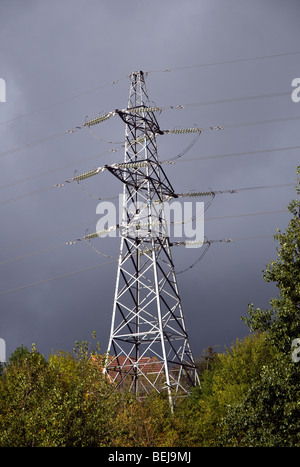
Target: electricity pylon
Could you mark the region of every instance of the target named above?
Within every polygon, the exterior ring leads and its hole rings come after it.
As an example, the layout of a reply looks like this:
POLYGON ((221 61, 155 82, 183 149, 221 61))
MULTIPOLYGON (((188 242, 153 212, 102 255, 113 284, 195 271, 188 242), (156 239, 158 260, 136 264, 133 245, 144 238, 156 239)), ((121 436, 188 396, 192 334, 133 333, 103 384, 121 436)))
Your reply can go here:
POLYGON ((126 124, 124 164, 115 167, 111 166, 106 168, 123 183, 123 209, 119 227, 121 242, 113 307, 111 329, 104 372, 115 385, 127 388, 141 396, 153 390, 159 392, 166 391, 172 408, 178 394, 187 394, 191 386, 199 384, 195 363, 189 344, 171 253, 168 226, 165 219, 164 206, 165 201, 176 196, 172 187, 158 159, 156 135, 162 133, 154 113, 159 109, 150 106, 145 83, 145 76, 141 70, 130 75, 131 84, 127 109, 115 111, 126 124))

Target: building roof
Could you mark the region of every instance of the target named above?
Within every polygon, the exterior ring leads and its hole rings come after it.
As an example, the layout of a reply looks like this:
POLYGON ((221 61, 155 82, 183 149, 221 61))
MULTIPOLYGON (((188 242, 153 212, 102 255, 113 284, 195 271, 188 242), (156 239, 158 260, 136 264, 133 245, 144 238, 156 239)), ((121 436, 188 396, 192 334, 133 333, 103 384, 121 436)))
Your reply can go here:
POLYGON ((117 357, 110 357, 110 360, 107 366, 107 369, 109 373, 121 371, 128 372, 133 372, 137 368, 146 374, 156 373, 160 373, 162 371, 163 365, 156 357, 140 357, 137 362, 135 357, 119 356, 117 357))

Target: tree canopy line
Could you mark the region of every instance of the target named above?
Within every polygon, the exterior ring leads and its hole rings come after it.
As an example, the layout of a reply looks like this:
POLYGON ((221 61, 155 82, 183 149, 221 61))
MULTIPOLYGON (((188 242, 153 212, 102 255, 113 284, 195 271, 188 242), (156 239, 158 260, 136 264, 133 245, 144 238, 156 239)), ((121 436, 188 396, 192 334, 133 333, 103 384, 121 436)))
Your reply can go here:
MULTIPOLYGON (((166 396, 159 394, 153 394, 142 400, 125 391, 116 391, 102 374, 91 355, 96 355, 100 362, 105 362, 97 342, 92 351, 87 342, 75 342, 74 352, 59 351, 45 358, 33 345, 31 349, 21 346, 14 351, 7 364, 2 364, 0 378, 0 446, 17 447, 29 446, 34 447, 202 447, 300 447, 300 344, 295 349, 292 344, 300 338, 300 202, 297 196, 288 207, 292 217, 284 233, 278 230, 274 237, 277 242, 277 258, 269 263, 263 273, 263 280, 275 283, 278 289, 278 297, 270 299, 270 307, 264 311, 250 303, 247 316, 242 318, 249 329, 249 335, 235 343, 223 353, 218 353, 210 346, 197 363, 201 381, 201 388, 192 389, 191 395, 178 401, 172 415, 166 396)), ((296 188, 298 197, 300 193, 300 184, 296 188)))

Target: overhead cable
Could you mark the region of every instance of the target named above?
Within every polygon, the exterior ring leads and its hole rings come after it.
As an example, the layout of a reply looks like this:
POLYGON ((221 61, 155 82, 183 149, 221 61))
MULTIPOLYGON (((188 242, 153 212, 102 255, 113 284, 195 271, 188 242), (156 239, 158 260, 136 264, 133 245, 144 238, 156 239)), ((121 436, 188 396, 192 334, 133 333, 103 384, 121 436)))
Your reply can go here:
POLYGON ((48 109, 66 102, 68 102, 82 96, 92 92, 97 91, 105 87, 117 84, 120 81, 129 78, 126 76, 123 77, 118 79, 102 85, 86 90, 75 95, 50 104, 32 111, 26 113, 12 118, 2 122, 0 122, 0 126, 32 115, 48 109))
MULTIPOLYGON (((254 57, 237 59, 224 61, 220 61, 200 64, 188 66, 179 67, 165 68, 157 70, 150 70, 145 73, 163 73, 167 72, 184 70, 215 66, 238 63, 254 61, 261 60, 284 57, 285 56, 292 56, 300 54, 300 52, 287 52, 289 53, 275 54, 271 55, 254 57)), ((51 108, 58 105, 68 102, 82 96, 106 87, 119 83, 120 81, 128 78, 128 75, 123 77, 109 82, 86 90, 81 92, 77 94, 52 103, 18 116, 12 118, 5 121, 0 122, 0 125, 2 125, 13 122, 17 120, 21 119, 51 108)))
MULTIPOLYGON (((199 160, 233 157, 250 155, 254 155, 268 153, 273 153, 285 151, 295 150, 299 150, 300 146, 292 146, 288 147, 276 148, 268 149, 264 149, 256 151, 251 151, 236 153, 231 153, 215 155, 207 156, 196 156, 196 157, 180 159, 179 156, 182 157, 182 153, 179 155, 167 160, 160 161, 160 163, 167 164, 173 164, 180 162, 191 162, 199 160)), ((37 174, 0 186, 0 190, 25 182, 41 177, 72 166, 83 162, 87 160, 102 156, 111 152, 118 152, 123 148, 119 147, 120 148, 116 148, 104 151, 101 153, 81 159, 59 167, 37 174)), ((53 185, 53 187, 59 185, 53 185)))
MULTIPOLYGON (((80 273, 89 271, 108 265, 118 262, 114 259, 105 263, 73 271, 65 274, 54 276, 54 277, 39 281, 23 285, 10 289, 0 292, 0 296, 12 293, 32 287, 45 284, 46 283, 75 275, 80 273)), ((243 240, 262 239, 274 237, 273 235, 262 235, 260 236, 255 236, 243 237, 235 239, 215 240, 207 241, 206 245, 209 245, 213 243, 232 243, 236 241, 243 240)), ((187 270, 191 268, 190 266, 182 271, 176 272, 178 274, 187 270)), ((196 264, 199 260, 199 257, 195 262, 196 264)))
POLYGON ((56 168, 47 170, 47 171, 26 177, 22 179, 0 186, 0 190, 25 182, 45 176, 58 171, 62 170, 89 160, 95 159, 97 157, 101 157, 104 155, 106 155, 111 152, 116 152, 120 151, 121 147, 117 147, 117 148, 106 150, 100 153, 77 160, 56 168))
MULTIPOLYGON (((238 123, 217 125, 213 126, 199 128, 199 131, 216 130, 234 128, 252 125, 258 125, 272 123, 277 123, 291 121, 296 121, 300 119, 300 116, 295 116, 291 117, 286 117, 275 119, 263 120, 251 122, 238 123)), ((1 158, 15 153, 22 150, 35 146, 67 134, 74 133, 84 128, 89 126, 84 124, 81 126, 76 126, 75 128, 66 130, 34 141, 12 149, 1 152, 0 155, 1 158)), ((161 134, 175 133, 175 131, 168 130, 164 130, 161 134)), ((170 108, 186 108, 183 106, 170 106, 170 108)), ((90 121, 95 120, 97 121, 97 118, 90 121)))
MULTIPOLYGON (((219 216, 207 218, 205 219, 206 221, 210 220, 214 220, 232 218, 252 216, 263 215, 267 215, 283 213, 287 213, 290 212, 287 209, 283 210, 279 210, 250 213, 230 215, 228 216, 219 216)), ((84 237, 76 240, 76 241, 69 242, 66 244, 73 244, 79 241, 86 240, 88 240, 108 235, 111 232, 116 230, 120 227, 119 224, 115 225, 103 230, 94 232, 90 234, 85 235, 84 237)), ((149 224, 140 224, 141 227, 148 225, 149 224)))
POLYGON ((198 68, 216 66, 222 65, 231 64, 261 60, 276 58, 287 56, 299 55, 300 52, 290 52, 278 54, 269 55, 253 57, 237 59, 222 61, 213 62, 201 64, 189 66, 167 68, 156 70, 151 70, 146 73, 158 73, 175 71, 191 69, 198 68))
POLYGON ((231 98, 214 100, 210 101, 204 101, 196 103, 182 104, 162 106, 150 107, 143 107, 129 108, 118 110, 111 111, 94 118, 87 121, 81 126, 77 126, 73 129, 66 130, 68 132, 72 133, 84 127, 89 127, 103 122, 107 120, 111 117, 119 113, 128 113, 157 112, 161 112, 167 110, 181 110, 193 107, 229 103, 252 100, 257 100, 276 97, 285 96, 289 96, 291 92, 285 91, 281 92, 267 94, 263 94, 251 96, 246 96, 231 98))
POLYGON ((0 153, 0 157, 3 157, 12 154, 21 150, 27 149, 36 145, 44 143, 64 135, 69 132, 67 131, 64 131, 57 133, 34 141, 12 149, 4 151, 0 153))
POLYGON ((100 268, 101 267, 112 264, 116 262, 116 260, 112 260, 112 261, 85 268, 84 268, 67 273, 43 280, 31 283, 14 288, 1 292, 0 291, 0 296, 19 291, 28 288, 44 284, 49 282, 68 277, 84 272, 89 271, 100 268))
MULTIPOLYGON (((175 162, 185 162, 189 161, 190 162, 198 160, 212 159, 217 158, 222 158, 233 157, 249 155, 255 155, 260 154, 287 151, 294 150, 298 149, 299 151, 300 147, 298 144, 298 146, 294 146, 278 148, 269 149, 265 149, 253 151, 249 151, 236 153, 231 153, 215 155, 207 156, 199 156, 191 158, 184 158, 183 160, 177 161, 175 162)), ((161 163, 168 163, 173 164, 172 159, 168 159, 168 160, 161 161, 161 163)))

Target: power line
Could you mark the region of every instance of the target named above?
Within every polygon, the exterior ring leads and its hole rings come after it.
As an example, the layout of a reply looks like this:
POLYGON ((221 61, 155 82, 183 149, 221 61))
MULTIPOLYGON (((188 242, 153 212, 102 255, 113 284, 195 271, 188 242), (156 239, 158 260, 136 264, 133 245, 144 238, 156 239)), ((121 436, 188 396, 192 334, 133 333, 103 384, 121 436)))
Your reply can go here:
MULTIPOLYGON (((54 276, 54 277, 35 282, 27 284, 10 289, 0 292, 0 296, 12 293, 32 287, 45 284, 46 283, 75 275, 80 273, 89 271, 108 265, 115 263, 119 260, 115 259, 105 263, 73 271, 65 274, 54 276)), ((222 242, 230 243, 237 241, 243 240, 262 239, 274 237, 274 235, 263 235, 259 236, 253 236, 236 238, 236 239, 225 240, 222 242)), ((221 242, 222 241, 209 241, 210 244, 215 243, 221 242)), ((180 272, 184 272, 192 267, 190 266, 184 270, 180 272)), ((194 262, 196 263, 201 260, 199 258, 194 262)))
MULTIPOLYGON (((5 246, 5 250, 13 248, 17 248, 26 244, 39 241, 59 234, 64 233, 76 228, 94 224, 94 220, 83 222, 64 229, 42 235, 29 240, 25 240, 24 242, 11 244, 12 245, 5 246)), ((212 193, 218 194, 227 193, 237 193, 240 191, 250 190, 254 190, 278 188, 282 188, 288 186, 294 186, 296 183, 281 183, 283 184, 267 185, 248 187, 238 188, 226 190, 216 190, 212 193)), ((196 196, 197 196, 197 193, 191 193, 196 196)), ((184 196, 184 193, 181 195, 184 196)), ((210 218, 206 219, 207 220, 210 218)))
MULTIPOLYGON (((139 108, 139 112, 161 112, 167 110, 180 110, 192 107, 212 105, 227 103, 241 102, 242 101, 257 100, 276 97, 285 96, 290 96, 291 92, 289 91, 276 92, 278 93, 263 94, 252 96, 246 96, 231 98, 214 100, 208 101, 204 101, 196 103, 184 104, 150 107, 149 108, 143 107, 139 108)), ((124 109, 120 111, 118 110, 108 112, 85 122, 82 126, 78 126, 68 132, 75 132, 80 129, 84 128, 90 128, 90 127, 106 121, 117 114, 119 112, 123 112, 127 111, 132 113, 137 111, 137 109, 124 109)), ((111 141, 105 141, 109 143, 114 143, 111 141)))
MULTIPOLYGON (((300 149, 300 146, 292 146, 290 147, 275 148, 269 149, 264 149, 255 151, 251 151, 235 153, 231 153, 215 155, 207 156, 199 156, 192 158, 186 158, 176 161, 176 163, 179 162, 183 162, 201 160, 219 158, 233 157, 251 155, 261 154, 286 151, 300 149)), ((170 160, 161 161, 164 163, 174 163, 171 158, 170 160)))
MULTIPOLYGON (((106 114, 102 115, 72 129, 70 129, 27 143, 23 145, 0 153, 0 158, 13 154, 17 152, 57 138, 69 133, 74 133, 84 128, 88 128, 92 125, 95 125, 103 122, 115 114, 115 112, 109 112, 106 114)), ((240 97, 222 100, 210 101, 189 104, 173 105, 162 107, 156 107, 160 111, 170 109, 183 109, 191 107, 209 105, 244 101, 258 99, 263 99, 273 97, 288 95, 291 93, 289 92, 278 92, 280 93, 264 94, 264 95, 240 97)), ((223 125, 223 128, 231 128, 240 126, 261 124, 265 123, 280 122, 300 119, 300 117, 289 117, 285 118, 261 121, 235 124, 223 125)), ((211 126, 205 128, 201 128, 201 131, 215 129, 211 126)), ((111 141, 107 141, 107 143, 114 143, 111 141)))
POLYGON ((204 252, 203 250, 200 255, 193 263, 181 270, 176 272, 177 275, 183 273, 184 273, 195 267, 204 257, 208 251, 212 243, 230 243, 243 240, 264 239, 273 237, 274 239, 274 235, 261 235, 259 236, 254 236, 242 237, 233 239, 229 239, 217 241, 207 241, 203 243, 207 244, 205 246, 204 252))
POLYGON ((23 194, 10 198, 1 202, 0 201, 0 206, 1 206, 18 201, 35 195, 39 194, 43 192, 48 191, 53 188, 57 186, 54 185, 49 186, 45 187, 36 190, 23 194))
POLYGON ((24 285, 11 289, 1 292, 0 291, 0 296, 19 291, 28 288, 44 284, 53 281, 64 278, 69 277, 73 275, 88 271, 89 271, 102 267, 116 262, 116 260, 112 261, 111 261, 90 267, 84 268, 60 275, 47 279, 28 284, 24 285))
POLYGON ((12 118, 2 122, 0 122, 0 125, 2 125, 13 122, 40 112, 54 107, 63 103, 68 102, 89 93, 97 91, 105 87, 117 84, 118 82, 127 78, 127 75, 126 77, 120 78, 111 82, 83 91, 75 95, 50 104, 46 105, 42 107, 26 113, 12 118))
MULTIPOLYGON (((150 70, 146 73, 161 73, 191 69, 231 64, 261 60, 276 58, 287 56, 292 56, 300 54, 300 52, 286 52, 288 53, 276 54, 270 55, 238 59, 223 61, 207 63, 200 64, 188 66, 179 67, 165 68, 158 70, 150 70)), ((5 124, 10 123, 35 114, 49 109, 61 104, 71 101, 82 96, 99 90, 109 86, 114 85, 120 82, 120 81, 128 78, 128 75, 123 77, 109 82, 86 90, 74 95, 44 106, 21 115, 12 118, 5 121, 0 122, 0 126, 5 124)))
MULTIPOLYGON (((174 161, 175 158, 170 159, 161 161, 161 163, 172 164, 179 162, 188 162, 192 161, 210 159, 219 158, 234 157, 260 154, 278 152, 300 149, 300 146, 292 146, 290 147, 275 148, 269 149, 264 149, 256 151, 251 151, 236 153, 221 154, 217 155, 207 156, 200 156, 192 158, 187 158, 180 160, 177 155, 176 158, 178 160, 174 161)), ((40 174, 38 174, 1 186, 0 190, 15 185, 38 178, 63 169, 82 162, 86 160, 96 158, 108 153, 109 152, 117 152, 122 148, 116 148, 90 157, 82 159, 60 167, 46 171, 40 174)), ((0 202, 0 206, 3 205, 20 200, 21 199, 32 196, 56 187, 61 186, 65 183, 68 183, 69 181, 64 182, 46 187, 5 200, 0 202)), ((284 186, 292 185, 288 184, 284 186)))
POLYGON ((295 121, 300 119, 300 116, 296 116, 294 117, 284 117, 275 119, 263 120, 251 122, 240 123, 236 123, 232 124, 224 125, 224 128, 236 128, 246 126, 256 125, 274 123, 280 123, 290 121, 295 121))
POLYGON ((15 249, 20 247, 31 243, 35 243, 41 240, 44 240, 55 235, 61 234, 77 228, 83 228, 87 226, 87 225, 91 225, 95 223, 95 221, 89 221, 85 222, 66 228, 53 232, 42 235, 39 236, 22 242, 16 243, 11 244, 0 250, 0 252, 6 251, 10 249, 15 249))
POLYGON ((182 274, 182 273, 186 272, 194 267, 197 263, 201 261, 208 251, 211 245, 212 244, 208 242, 205 246, 205 248, 201 253, 199 257, 189 266, 184 268, 184 269, 178 271, 174 271, 176 272, 176 275, 182 274))
POLYGON ((120 147, 118 148, 110 149, 94 155, 83 158, 56 168, 47 170, 47 171, 20 179, 14 182, 11 182, 5 185, 0 186, 0 190, 13 186, 17 185, 21 183, 25 182, 42 177, 61 170, 68 168, 77 164, 79 164, 88 160, 91 160, 97 157, 102 157, 102 156, 112 152, 117 152, 121 149, 123 148, 120 147))
POLYGON ((291 56, 300 54, 300 52, 286 52, 288 53, 277 54, 262 56, 238 59, 223 61, 214 62, 189 66, 178 67, 168 68, 156 70, 151 70, 147 72, 149 73, 158 73, 174 71, 184 70, 205 67, 216 66, 230 64, 246 62, 275 58, 286 56, 291 56))
POLYGON ((262 216, 268 215, 284 213, 289 213, 289 212, 286 208, 285 210, 269 211, 260 212, 250 213, 246 213, 233 215, 225 216, 219 216, 207 218, 205 219, 206 221, 211 220, 227 219, 234 218, 244 217, 255 216, 264 215, 262 216))
MULTIPOLYGON (((103 231, 85 235, 86 236, 82 238, 78 238, 75 240, 62 243, 52 246, 48 247, 26 254, 0 261, 0 265, 6 264, 28 258, 36 255, 55 250, 64 246, 71 245, 75 244, 84 240, 84 241, 103 236, 108 234, 112 231, 115 231, 120 226, 116 225, 104 230, 103 231)), ((286 213, 290 212, 286 208, 285 210, 267 211, 251 213, 230 215, 226 216, 206 217, 204 221, 245 217, 263 215, 268 215, 286 213)), ((35 242, 39 240, 42 240, 51 236, 65 232, 73 229, 74 228, 82 227, 87 225, 87 223, 81 223, 81 224, 65 229, 56 232, 50 233, 22 243, 11 246, 15 248, 31 242, 35 242)), ((278 185, 273 186, 253 187, 244 188, 245 190, 250 189, 273 188, 278 187, 278 185)), ((86 242, 89 246, 100 254, 111 259, 113 257, 104 253, 100 252, 86 242)), ((237 190, 228 190, 223 192, 221 191, 218 193, 233 193, 237 190)), ((174 244, 180 242, 173 242, 174 244)), ((279 186, 285 186, 285 184, 279 186)))
MULTIPOLYGON (((193 158, 189 158, 179 159, 179 155, 174 158, 161 161, 161 163, 172 164, 180 162, 190 162, 200 160, 219 158, 234 157, 260 154, 287 151, 293 150, 300 149, 300 146, 292 146, 290 147, 275 148, 269 149, 264 149, 256 151, 251 151, 236 153, 231 153, 207 156, 198 156, 193 158)), ((115 148, 87 158, 84 158, 57 168, 48 170, 48 171, 21 179, 2 186, 0 186, 0 190, 12 186, 28 181, 44 176, 80 163, 87 160, 102 156, 111 152, 117 152, 122 148, 115 148)), ((17 196, 4 201, 0 202, 0 206, 12 202, 17 201, 24 198, 32 196, 41 192, 46 191, 53 188, 58 186, 62 186, 64 182, 57 184, 17 196)), ((183 155, 181 152, 180 157, 183 155)), ((287 186, 291 184, 285 185, 287 186)))
MULTIPOLYGON (((121 162, 119 163, 115 163, 111 165, 106 165, 95 168, 87 172, 82 173, 73 177, 72 181, 78 182, 102 173, 107 170, 118 168, 139 168, 147 166, 147 161, 140 161, 133 163, 132 162, 126 163, 121 162)), ((267 149, 263 150, 229 154, 218 155, 212 156, 201 156, 193 158, 187 159, 182 160, 184 161, 193 161, 202 159, 206 159, 224 157, 230 157, 235 156, 248 155, 271 152, 291 150, 300 148, 300 146, 293 146, 291 147, 279 148, 267 149)), ((162 164, 173 164, 177 163, 179 158, 183 156, 187 151, 184 151, 178 155, 173 158, 161 161, 159 162, 162 164)), ((253 187, 249 188, 242 188, 243 190, 250 189, 259 188, 257 187, 253 187)), ((287 184, 277 186, 289 186, 287 184)))
POLYGON ((1 261, 0 264, 1 265, 17 261, 24 259, 26 259, 35 255, 36 255, 47 252, 52 251, 61 247, 66 246, 66 243, 61 243, 63 244, 60 244, 49 247, 36 251, 23 255, 5 260, 1 261))
MULTIPOLYGON (((252 96, 240 97, 214 100, 199 102, 200 103, 183 104, 180 108, 188 108, 202 106, 221 104, 233 103, 237 102, 253 100, 257 100, 276 97, 285 96, 290 96, 292 92, 288 92, 284 91, 286 92, 281 92, 252 96)), ((164 110, 178 108, 180 107, 178 106, 168 106, 164 107, 161 107, 161 110, 164 110)))
MULTIPOLYGON (((256 151, 250 151, 237 153, 233 153, 209 156, 199 156, 194 158, 184 159, 184 161, 191 161, 209 159, 218 158, 233 157, 266 153, 278 152, 291 150, 300 149, 300 146, 290 146, 292 147, 275 148, 256 151)), ((71 183, 71 180, 66 180, 63 182, 45 187, 23 194, 16 196, 0 202, 0 206, 8 204, 53 189, 53 188, 62 187, 67 183, 71 183)), ((35 175, 1 187, 0 189, 4 188, 45 175, 76 164, 74 163, 68 164, 60 168, 49 170, 39 175, 35 175)), ((72 181, 76 181, 96 175, 106 169, 110 165, 106 165, 92 170, 83 174, 74 177, 72 181)), ((183 156, 187 151, 183 151, 181 154, 171 159, 161 161, 161 163, 172 164, 180 162, 179 157, 183 156)), ((110 152, 116 152, 122 148, 118 148, 108 151, 106 151, 98 155, 99 157, 110 152)), ((255 189, 255 187, 250 188, 242 188, 245 189, 255 189)), ((281 186, 287 186, 292 184, 286 184, 281 186)), ((76 162, 78 163, 84 160, 84 159, 76 162)), ((96 156, 92 156, 91 158, 98 157, 96 156)), ((114 165, 122 165, 122 163, 114 165)))
POLYGON ((1 152, 0 155, 1 158, 15 153, 22 150, 27 149, 36 145, 55 139, 68 133, 68 131, 64 131, 51 135, 48 136, 23 145, 6 151, 1 152))
MULTIPOLYGON (((220 216, 208 218, 205 218, 205 221, 212 220, 225 219, 243 217, 262 215, 266 215, 283 213, 287 213, 289 212, 286 208, 285 210, 269 211, 251 213, 243 214, 238 214, 226 216, 220 216)), ((119 225, 117 224, 106 229, 88 234, 81 238, 67 243, 71 245, 84 240, 90 240, 99 237, 108 235, 109 233, 118 229, 119 225)), ((189 222, 191 221, 186 221, 189 222)))
POLYGON ((255 235, 257 236, 253 236, 243 237, 236 238, 232 241, 240 241, 247 240, 260 239, 273 238, 274 240, 274 235, 255 235))
POLYGON ((223 194, 235 194, 242 191, 261 189, 280 188, 290 186, 296 186, 297 182, 296 180, 294 183, 289 183, 272 185, 268 185, 249 187, 240 188, 232 189, 218 190, 214 190, 203 192, 197 192, 179 193, 176 194, 177 197, 200 197, 212 195, 223 194))

